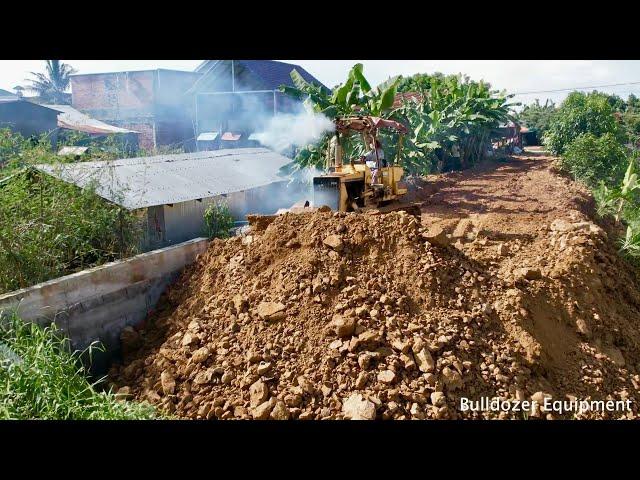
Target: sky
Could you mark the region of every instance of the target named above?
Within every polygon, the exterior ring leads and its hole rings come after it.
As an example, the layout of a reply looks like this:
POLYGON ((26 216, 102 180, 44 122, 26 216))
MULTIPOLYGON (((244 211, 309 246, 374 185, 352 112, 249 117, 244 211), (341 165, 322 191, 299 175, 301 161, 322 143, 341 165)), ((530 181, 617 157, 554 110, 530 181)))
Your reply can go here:
MULTIPOLYGON (((465 73, 475 80, 483 79, 491 83, 494 88, 517 94, 514 100, 531 104, 537 97, 543 103, 547 98, 559 103, 569 92, 546 92, 552 90, 580 88, 616 84, 609 87, 599 87, 600 91, 617 94, 625 98, 632 92, 640 97, 640 60, 593 61, 589 60, 415 60, 282 60, 287 62, 299 64, 326 85, 332 87, 345 80, 348 70, 356 63, 364 63, 364 74, 372 84, 377 84, 396 74, 432 73, 437 71, 447 74, 465 73), (616 85, 629 83, 636 83, 631 85, 616 85)), ((78 73, 91 73, 162 68, 184 70, 193 70, 202 60, 63 60, 77 69, 78 73)), ((11 91, 18 85, 24 85, 31 71, 44 71, 44 62, 40 60, 0 60, 0 88, 11 91)))

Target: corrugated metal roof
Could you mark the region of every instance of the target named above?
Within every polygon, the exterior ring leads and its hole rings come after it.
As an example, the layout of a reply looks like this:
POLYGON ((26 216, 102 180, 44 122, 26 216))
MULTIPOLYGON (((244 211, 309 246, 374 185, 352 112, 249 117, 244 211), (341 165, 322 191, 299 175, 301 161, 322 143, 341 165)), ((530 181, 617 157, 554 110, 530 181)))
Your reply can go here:
POLYGON ((58 114, 58 127, 80 131, 92 134, 116 134, 139 133, 135 131, 113 126, 88 116, 75 109, 69 105, 43 105, 62 113, 58 114))
POLYGON ((66 181, 82 187, 95 184, 97 194, 106 199, 129 209, 134 209, 166 204, 170 204, 247 190, 284 180, 277 171, 292 160, 265 148, 242 148, 149 157, 143 157, 109 161, 88 162, 56 165, 37 165, 38 169, 66 181))

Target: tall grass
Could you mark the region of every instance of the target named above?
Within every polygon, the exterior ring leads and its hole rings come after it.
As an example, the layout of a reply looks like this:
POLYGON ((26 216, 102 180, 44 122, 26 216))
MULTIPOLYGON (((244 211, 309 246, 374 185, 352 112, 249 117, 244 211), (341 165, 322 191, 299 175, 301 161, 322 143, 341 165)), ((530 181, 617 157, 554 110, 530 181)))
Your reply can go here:
POLYGON ((43 163, 57 165, 74 160, 60 157, 54 154, 47 142, 41 141, 34 144, 9 131, 0 129, 0 293, 30 286, 34 284, 118 259, 125 258, 137 253, 142 232, 142 220, 137 215, 113 203, 104 200, 95 193, 95 183, 82 189, 42 173, 32 166, 43 163))
POLYGON ((127 419, 152 419, 158 416, 154 408, 147 404, 116 400, 114 393, 98 391, 103 379, 92 383, 88 380, 87 369, 80 360, 81 355, 90 357, 95 345, 84 351, 69 352, 68 341, 56 331, 55 326, 43 327, 23 322, 15 314, 11 314, 0 322, 0 419, 45 419, 68 420, 127 419))

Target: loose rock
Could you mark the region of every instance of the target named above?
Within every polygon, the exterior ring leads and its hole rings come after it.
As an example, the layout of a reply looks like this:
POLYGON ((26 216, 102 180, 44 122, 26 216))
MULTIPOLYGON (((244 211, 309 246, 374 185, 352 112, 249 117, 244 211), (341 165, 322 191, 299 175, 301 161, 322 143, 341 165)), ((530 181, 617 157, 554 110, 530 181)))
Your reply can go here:
POLYGON ((345 418, 353 420, 374 420, 376 417, 376 409, 374 403, 357 393, 353 393, 343 404, 342 411, 345 417, 345 418))

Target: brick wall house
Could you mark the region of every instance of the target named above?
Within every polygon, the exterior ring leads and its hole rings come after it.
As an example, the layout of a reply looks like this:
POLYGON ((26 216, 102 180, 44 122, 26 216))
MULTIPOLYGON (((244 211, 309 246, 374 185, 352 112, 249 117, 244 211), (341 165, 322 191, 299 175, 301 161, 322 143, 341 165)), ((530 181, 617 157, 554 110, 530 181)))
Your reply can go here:
POLYGON ((293 69, 297 70, 306 81, 314 83, 326 89, 318 80, 298 65, 269 60, 206 60, 192 72, 161 69, 154 70, 71 75, 72 106, 83 113, 112 125, 140 132, 139 143, 141 147, 149 149, 162 146, 182 147, 187 151, 197 150, 196 140, 200 134, 216 132, 241 132, 243 138, 261 130, 266 119, 273 115, 295 111, 300 102, 278 91, 281 85, 294 86, 290 74, 293 69))
POLYGON ((164 146, 183 146, 189 149, 195 142, 194 126, 189 112, 184 108, 183 95, 202 74, 193 72, 160 69, 154 70, 71 75, 72 107, 92 117, 110 124, 140 132, 139 141, 140 147, 149 149, 164 146))

